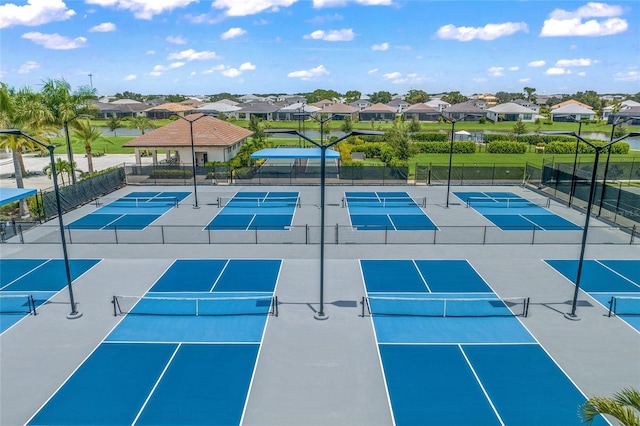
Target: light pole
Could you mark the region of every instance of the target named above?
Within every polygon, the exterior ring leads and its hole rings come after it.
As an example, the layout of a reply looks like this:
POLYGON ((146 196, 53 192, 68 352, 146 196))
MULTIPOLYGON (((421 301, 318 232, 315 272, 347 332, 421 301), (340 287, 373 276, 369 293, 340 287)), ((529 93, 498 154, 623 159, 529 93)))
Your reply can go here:
POLYGON ((72 150, 70 140, 69 130, 68 123, 78 118, 89 118, 93 116, 86 114, 81 114, 64 121, 64 128, 66 139, 66 145, 68 161, 70 163, 71 173, 71 181, 74 186, 76 182, 75 170, 72 150))
POLYGON ((193 123, 207 116, 203 114, 194 119, 190 119, 176 114, 171 115, 186 121, 189 123, 190 133, 190 137, 192 160, 192 168, 193 182, 195 203, 193 207, 195 209, 199 209, 197 193, 196 172, 196 162, 194 142, 193 123))
POLYGON ((320 206, 321 212, 320 237, 320 295, 319 310, 314 315, 316 319, 323 320, 328 318, 324 311, 324 273, 325 229, 325 190, 326 150, 340 142, 352 136, 361 135, 383 135, 385 132, 371 131, 352 131, 328 144, 318 143, 295 130, 277 129, 266 129, 264 133, 276 133, 296 135, 307 141, 321 150, 321 168, 320 172, 321 176, 320 184, 321 190, 320 206))
POLYGON ((629 137, 633 137, 640 136, 640 133, 630 133, 622 137, 612 140, 604 145, 596 145, 578 135, 574 132, 554 132, 554 134, 562 134, 575 137, 595 150, 595 154, 590 185, 590 188, 586 211, 581 243, 581 248, 576 276, 574 294, 573 296, 571 312, 565 314, 566 319, 577 320, 581 319, 576 314, 577 304, 577 300, 579 292, 585 252, 588 232, 588 228, 594 199, 596 190, 596 186, 597 170, 600 154, 603 150, 608 148, 612 145, 629 137))
POLYGON ((449 155, 448 177, 447 181, 446 204, 445 208, 449 208, 450 187, 451 183, 452 161, 453 149, 455 129, 455 124, 460 121, 469 116, 478 116, 475 114, 463 114, 460 118, 456 119, 451 118, 441 114, 440 117, 445 121, 451 123, 451 133, 449 155))
POLYGON ((71 307, 71 311, 66 318, 73 319, 81 317, 82 313, 78 311, 74 298, 72 286, 72 281, 68 255, 64 230, 64 225, 62 215, 61 201, 56 172, 55 165, 54 151, 56 146, 44 143, 38 140, 18 129, 0 129, 0 134, 11 135, 18 137, 23 137, 33 142, 49 151, 50 161, 57 209, 61 240, 67 283, 69 294, 71 307))
MULTIPOLYGON (((611 149, 609 148, 606 161, 605 166, 603 177, 602 188, 601 192, 598 212, 597 216, 601 215, 605 195, 606 187, 606 182, 611 152, 611 149)), ((612 125, 610 137, 610 141, 608 146, 612 145, 611 141, 613 141, 616 126, 621 125, 631 120, 637 119, 640 120, 640 117, 628 117, 624 118, 616 117, 612 125)))

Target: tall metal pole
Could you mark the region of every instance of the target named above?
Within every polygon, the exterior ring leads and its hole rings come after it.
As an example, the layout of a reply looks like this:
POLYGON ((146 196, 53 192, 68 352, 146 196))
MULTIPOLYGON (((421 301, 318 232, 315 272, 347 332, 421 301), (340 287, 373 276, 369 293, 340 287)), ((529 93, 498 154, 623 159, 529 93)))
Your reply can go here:
POLYGON ((192 153, 192 171, 193 177, 194 193, 195 203, 193 207, 195 209, 199 209, 197 193, 196 174, 196 162, 194 142, 193 127, 193 121, 189 120, 188 119, 190 128, 191 147, 192 153))
POLYGON ((608 171, 611 152, 611 143, 613 140, 616 126, 620 123, 618 119, 612 126, 608 148, 608 152, 604 170, 602 186, 600 197, 599 207, 598 211, 597 216, 601 215, 605 195, 607 175, 608 171))
POLYGON ((450 149, 449 158, 448 177, 447 181, 446 204, 446 208, 450 207, 449 206, 450 188, 451 181, 452 163, 452 159, 454 139, 455 125, 456 121, 451 121, 452 126, 451 131, 450 149))
POLYGON ((593 169, 592 173, 590 190, 585 219, 581 243, 581 249, 579 259, 574 292, 571 311, 570 313, 564 314, 566 318, 574 320, 579 319, 576 314, 577 305, 577 301, 579 293, 584 259, 585 252, 586 248, 588 229, 594 197, 595 197, 597 169, 601 149, 598 147, 595 148, 595 155, 593 169))
POLYGON ((77 306, 74 298, 69 260, 64 229, 64 224, 62 214, 61 200, 55 166, 55 162, 54 151, 56 147, 53 145, 46 144, 38 140, 18 129, 1 129, 0 134, 7 134, 25 137, 38 145, 45 148, 49 151, 49 155, 56 202, 59 226, 67 282, 67 286, 69 294, 71 307, 71 312, 67 316, 68 319, 75 319, 81 317, 82 313, 77 310, 77 306))
POLYGON ((71 181, 74 186, 76 183, 75 170, 74 165, 73 154, 71 146, 70 139, 68 124, 71 120, 75 119, 76 117, 73 118, 64 122, 64 128, 66 137, 66 141, 67 157, 70 164, 71 172, 71 181))
MULTIPOLYGON (((574 157, 574 162, 573 166, 571 186, 570 191, 568 204, 569 208, 572 204, 572 200, 575 190, 577 182, 576 174, 579 149, 580 143, 580 139, 577 139, 575 156, 574 157)), ((578 134, 580 137, 581 133, 582 121, 579 121, 579 127, 578 134)))

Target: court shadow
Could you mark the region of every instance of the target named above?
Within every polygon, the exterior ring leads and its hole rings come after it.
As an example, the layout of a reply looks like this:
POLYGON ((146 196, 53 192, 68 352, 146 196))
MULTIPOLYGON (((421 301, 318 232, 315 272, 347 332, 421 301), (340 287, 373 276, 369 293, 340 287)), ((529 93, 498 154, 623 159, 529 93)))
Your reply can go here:
MULTIPOLYGON (((561 306, 571 306, 573 302, 572 300, 568 300, 564 302, 546 302, 532 303, 529 305, 538 305, 543 306, 559 314, 564 316, 566 312, 566 309, 562 309, 561 306)), ((578 300, 576 306, 579 307, 594 307, 591 303, 585 300, 578 300)))

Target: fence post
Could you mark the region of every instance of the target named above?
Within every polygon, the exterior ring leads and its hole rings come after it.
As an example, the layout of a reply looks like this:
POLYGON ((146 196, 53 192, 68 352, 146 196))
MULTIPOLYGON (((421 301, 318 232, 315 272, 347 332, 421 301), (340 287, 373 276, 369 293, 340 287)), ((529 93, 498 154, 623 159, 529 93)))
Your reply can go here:
POLYGON ((636 230, 637 225, 633 225, 631 232, 630 245, 634 243, 634 237, 636 230))
POLYGON ((305 224, 305 244, 308 245, 309 243, 309 225, 307 224, 305 224))
MULTIPOLYGON (((335 228, 335 244, 338 245, 339 243, 339 225, 340 224, 336 223, 335 228)), ((324 229, 321 231, 324 232, 324 229)))
POLYGON ((388 226, 385 226, 385 233, 384 240, 384 244, 387 245, 388 239, 388 226))
POLYGON ((114 225, 114 230, 115 240, 116 244, 119 244, 117 231, 117 227, 118 226, 114 225))
POLYGON ((487 226, 484 226, 483 235, 483 245, 486 245, 486 238, 487 230, 487 226))
POLYGON ((24 240, 22 230, 22 228, 20 224, 18 224, 17 227, 19 237, 21 245, 22 244, 24 244, 24 240))
POLYGON ((66 226, 68 233, 68 242, 71 244, 73 244, 71 233, 71 229, 67 224, 67 228, 66 226))
POLYGON ((537 225, 533 225, 532 238, 531 244, 534 245, 535 243, 536 226, 537 225))
POLYGON ((161 225, 161 236, 162 244, 165 244, 164 231, 164 225, 161 225))

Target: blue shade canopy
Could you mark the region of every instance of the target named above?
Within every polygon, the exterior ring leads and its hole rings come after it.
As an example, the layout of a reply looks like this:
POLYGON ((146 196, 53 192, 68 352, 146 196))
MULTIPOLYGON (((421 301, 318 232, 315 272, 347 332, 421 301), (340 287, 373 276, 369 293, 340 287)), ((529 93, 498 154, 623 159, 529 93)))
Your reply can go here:
POLYGON ((0 188, 0 206, 8 204, 12 202, 17 201, 35 194, 37 193, 37 189, 12 188, 0 188))
MULTIPOLYGON (((252 159, 259 159, 263 158, 268 159, 299 159, 303 158, 308 159, 321 159, 321 148, 267 148, 254 152, 251 156, 252 159)), ((340 154, 336 151, 327 148, 325 155, 325 159, 340 159, 340 154)))

